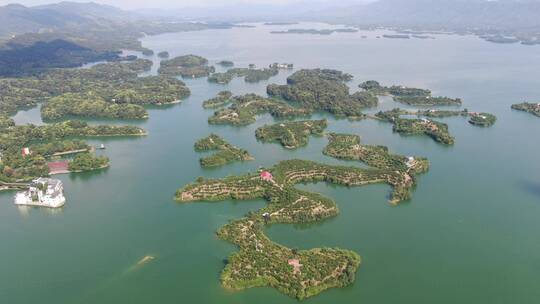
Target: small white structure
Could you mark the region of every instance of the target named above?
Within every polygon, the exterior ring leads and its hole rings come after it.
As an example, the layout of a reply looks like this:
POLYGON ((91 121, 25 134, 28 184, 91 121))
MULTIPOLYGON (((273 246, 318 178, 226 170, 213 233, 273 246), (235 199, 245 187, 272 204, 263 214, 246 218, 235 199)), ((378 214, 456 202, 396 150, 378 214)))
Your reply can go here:
POLYGON ((48 178, 42 178, 40 177, 32 182, 28 190, 18 192, 15 197, 15 204, 18 205, 33 206, 53 208, 58 208, 63 206, 66 200, 63 193, 63 185, 60 180, 48 178))
POLYGON ((407 166, 409 168, 413 167, 415 164, 415 158, 411 156, 407 157, 406 167, 407 166))
POLYGON ((293 64, 285 63, 274 63, 270 65, 270 68, 279 69, 293 69, 294 65, 293 64))

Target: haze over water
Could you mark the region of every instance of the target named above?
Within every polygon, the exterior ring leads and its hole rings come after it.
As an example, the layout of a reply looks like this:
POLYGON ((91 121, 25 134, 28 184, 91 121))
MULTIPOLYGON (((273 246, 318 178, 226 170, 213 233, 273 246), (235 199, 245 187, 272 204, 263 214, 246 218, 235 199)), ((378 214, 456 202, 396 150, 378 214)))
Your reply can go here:
MULTIPOLYGON (((462 98, 466 109, 494 113, 499 119, 492 128, 473 127, 462 117, 444 119, 457 143, 451 147, 443 146, 426 137, 406 137, 393 133, 391 124, 369 120, 353 122, 315 114, 313 118, 329 118, 329 131, 359 134, 363 143, 387 145, 394 153, 425 156, 432 162, 430 172, 420 176, 411 200, 393 208, 387 202, 390 187, 383 185, 350 188, 313 184, 300 187, 321 193, 337 201, 341 214, 324 222, 307 225, 274 225, 266 230, 270 239, 288 246, 304 249, 327 246, 354 250, 363 257, 355 283, 347 288, 328 290, 304 303, 537 303, 540 262, 540 164, 538 160, 540 120, 531 115, 510 110, 511 103, 540 100, 540 54, 538 46, 492 44, 471 36, 437 35, 435 39, 376 39, 382 32, 338 33, 329 36, 303 35, 270 35, 270 31, 291 28, 260 25, 256 28, 240 28, 169 34, 143 38, 143 45, 156 51, 169 51, 171 55, 198 54, 212 61, 233 60, 239 68, 254 62, 260 68, 274 62, 294 63, 296 68, 334 68, 356 76, 349 85, 353 91, 361 81, 373 79, 384 85, 396 84, 431 89, 434 94, 462 98)), ((267 83, 283 83, 292 72, 284 71, 267 81, 250 85, 237 78, 227 86, 208 83, 205 78, 185 80, 193 94, 179 105, 150 109, 150 120, 137 124, 149 132, 148 137, 138 138, 89 140, 94 145, 105 143, 112 167, 101 172, 59 176, 64 182, 67 205, 61 210, 19 209, 13 205, 13 193, 0 193, 0 303, 11 303, 292 303, 297 302, 271 288, 259 288, 233 293, 224 290, 218 282, 224 259, 237 248, 215 237, 215 231, 230 220, 263 206, 265 201, 177 204, 172 200, 175 190, 199 177, 219 177, 246 173, 285 159, 300 158, 335 164, 362 165, 357 162, 341 162, 322 155, 327 138, 311 138, 308 147, 289 152, 276 144, 263 144, 256 141, 254 134, 256 128, 274 121, 270 116, 260 116, 256 123, 246 127, 209 126, 206 119, 214 111, 202 109, 201 102, 226 89, 236 94, 255 93, 264 94, 267 83), (257 160, 210 170, 201 169, 197 160, 203 155, 193 151, 193 142, 212 131, 235 145, 248 150, 257 160), (156 258, 142 266, 136 262, 150 254, 156 258)), ((17 115, 18 123, 39 121, 39 111, 35 109, 17 115)), ((378 110, 404 106, 393 102, 390 98, 382 98, 378 110)), ((329 28, 334 26, 301 23, 297 28, 329 28)))

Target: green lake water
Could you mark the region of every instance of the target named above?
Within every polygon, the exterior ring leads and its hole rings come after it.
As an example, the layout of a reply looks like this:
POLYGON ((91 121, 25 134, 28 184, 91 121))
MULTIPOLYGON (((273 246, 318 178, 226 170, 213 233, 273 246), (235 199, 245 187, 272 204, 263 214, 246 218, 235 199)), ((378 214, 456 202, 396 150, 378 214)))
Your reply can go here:
MULTIPOLYGON (((427 137, 406 137, 393 133, 390 124, 369 120, 354 122, 318 115, 329 119, 329 131, 359 134, 364 143, 386 145, 396 153, 429 157, 432 170, 420 177, 411 200, 393 208, 387 202, 390 188, 384 184, 350 189, 323 184, 302 185, 303 189, 319 192, 337 201, 341 215, 323 222, 309 225, 273 225, 266 230, 270 238, 285 245, 304 249, 328 245, 353 250, 363 256, 356 282, 348 288, 328 290, 304 303, 537 303, 540 296, 540 157, 540 119, 528 114, 510 110, 510 104, 526 100, 540 101, 540 47, 492 44, 471 36, 438 35, 435 39, 376 39, 382 32, 340 33, 327 36, 301 35, 272 35, 268 32, 289 27, 256 27, 169 34, 143 38, 143 45, 157 52, 167 50, 174 56, 193 53, 206 57, 213 63, 224 59, 233 60, 239 68, 255 62, 260 68, 276 61, 294 63, 296 68, 335 68, 356 76, 349 86, 354 89, 362 81, 375 79, 386 85, 397 84, 428 88, 435 94, 462 98, 468 110, 491 112, 499 118, 492 128, 473 127, 463 118, 444 119, 457 143, 446 148, 427 137)), ((255 128, 274 121, 270 116, 260 116, 255 124, 245 127, 209 126, 206 119, 213 111, 202 109, 201 102, 228 88, 235 94, 253 93, 264 94, 267 83, 284 83, 290 71, 283 71, 268 82, 249 84, 237 78, 228 86, 210 84, 204 79, 185 80, 193 94, 180 104, 161 109, 151 108, 149 120, 137 124, 150 133, 143 138, 89 140, 94 145, 105 143, 107 149, 101 152, 111 158, 111 168, 101 172, 59 176, 64 183, 67 205, 61 210, 16 208, 13 204, 13 192, 0 193, 0 303, 292 303, 297 302, 269 287, 229 293, 220 286, 219 277, 225 259, 236 247, 215 238, 215 231, 230 220, 263 206, 265 201, 177 204, 172 200, 175 190, 200 176, 217 177, 246 173, 285 159, 300 158, 335 164, 361 165, 354 162, 341 162, 322 155, 326 138, 311 138, 308 147, 289 152, 276 144, 263 144, 255 141, 255 128), (247 149, 257 159, 253 162, 239 163, 212 170, 201 170, 197 159, 202 155, 193 151, 193 142, 213 131, 237 146, 247 149), (156 256, 154 260, 138 267, 137 262, 147 255, 156 256)), ((17 113, 17 123, 39 122, 39 109, 17 113)), ((388 98, 381 98, 380 110, 399 106, 388 98)), ((304 24, 297 27, 325 26, 304 24)))

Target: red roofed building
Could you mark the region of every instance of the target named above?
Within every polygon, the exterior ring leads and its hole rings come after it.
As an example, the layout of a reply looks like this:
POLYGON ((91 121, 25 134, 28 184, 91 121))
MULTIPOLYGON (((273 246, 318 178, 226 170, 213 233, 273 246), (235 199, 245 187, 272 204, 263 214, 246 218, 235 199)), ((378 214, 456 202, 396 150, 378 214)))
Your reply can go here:
POLYGON ((54 162, 50 162, 46 165, 48 165, 49 171, 51 175, 69 173, 69 162, 66 160, 62 161, 54 162))
POLYGON ((25 157, 31 154, 31 152, 29 148, 28 147, 24 147, 23 149, 22 147, 21 153, 23 157, 25 157))
POLYGON ((271 173, 267 171, 263 171, 260 175, 260 178, 265 181, 272 181, 273 179, 273 177, 271 173))

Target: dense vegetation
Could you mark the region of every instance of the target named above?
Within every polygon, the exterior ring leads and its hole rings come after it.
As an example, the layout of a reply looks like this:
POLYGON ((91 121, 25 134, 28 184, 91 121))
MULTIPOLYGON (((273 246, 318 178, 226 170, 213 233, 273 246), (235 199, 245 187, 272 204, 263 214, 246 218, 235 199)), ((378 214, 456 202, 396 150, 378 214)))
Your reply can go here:
POLYGON ((375 95, 368 92, 358 92, 351 95, 348 87, 345 82, 351 80, 353 76, 334 70, 327 70, 316 69, 312 70, 301 70, 296 72, 287 79, 287 85, 269 85, 266 92, 271 96, 282 98, 290 102, 295 103, 304 108, 316 111, 325 111, 338 116, 345 116, 351 118, 360 118, 365 117, 361 110, 365 108, 376 106, 378 101, 375 95))
POLYGON ((454 138, 449 133, 447 124, 427 119, 415 119, 401 118, 400 115, 409 114, 406 110, 394 109, 392 111, 380 112, 375 115, 380 119, 393 123, 393 131, 405 135, 426 135, 432 138, 436 141, 445 144, 450 145, 454 144, 454 138))
POLYGON ((356 271, 360 263, 360 257, 352 251, 333 248, 317 248, 309 250, 301 250, 291 249, 271 241, 264 233, 264 226, 268 224, 283 223, 303 223, 314 222, 337 215, 339 211, 334 201, 321 195, 295 189, 294 184, 324 182, 350 186, 359 186, 368 184, 385 182, 393 186, 392 202, 396 203, 409 197, 415 181, 407 174, 401 171, 324 165, 309 161, 291 160, 282 162, 271 168, 261 170, 263 178, 256 174, 212 180, 199 179, 196 183, 188 185, 177 191, 176 199, 181 202, 203 201, 244 200, 263 198, 269 202, 265 208, 247 214, 244 218, 231 222, 217 231, 218 237, 239 246, 239 251, 228 257, 228 262, 221 275, 221 282, 227 288, 235 290, 264 286, 271 286, 294 298, 303 299, 316 295, 329 288, 348 286, 355 281, 356 271))
POLYGON ((410 88, 402 86, 393 86, 389 87, 381 86, 378 81, 373 80, 369 80, 362 83, 358 86, 366 91, 370 91, 378 95, 391 95, 400 97, 415 96, 431 96, 431 91, 423 89, 415 88, 410 88))
POLYGON ((248 151, 241 149, 232 145, 219 136, 212 133, 210 136, 201 139, 196 142, 194 147, 196 151, 200 152, 207 151, 217 151, 217 152, 208 157, 204 157, 199 160, 202 167, 213 167, 222 166, 237 161, 246 161, 255 159, 249 154, 248 151))
POLYGON ((248 69, 246 74, 244 78, 246 82, 251 83, 255 83, 260 81, 267 80, 274 76, 278 75, 279 71, 278 69, 274 68, 266 68, 262 69, 248 69))
POLYGON ((271 125, 266 125, 257 129, 256 132, 256 138, 263 142, 279 142, 284 147, 288 149, 295 149, 308 144, 310 134, 311 135, 322 135, 327 126, 327 120, 310 120, 308 121, 301 121, 287 122, 271 125))
POLYGON ((497 120, 496 116, 493 115, 488 113, 476 113, 470 116, 469 123, 480 126, 484 127, 488 127, 493 125, 496 121, 497 120))
POLYGON ((155 104, 159 105, 176 101, 189 96, 190 92, 182 81, 172 78, 161 76, 138 77, 139 73, 150 69, 152 61, 139 59, 132 62, 99 64, 87 69, 60 69, 25 78, 8 78, 0 79, 0 89, 3 93, 0 97, 0 113, 14 113, 19 107, 34 106, 39 102, 48 102, 52 97, 51 104, 45 104, 42 113, 45 119, 55 119, 62 118, 68 115, 93 116, 119 118, 143 118, 147 115, 145 110, 137 105, 155 104))
POLYGON ((37 42, 31 46, 5 50, 0 50, 0 76, 18 76, 38 73, 51 68, 61 68, 78 67, 86 63, 100 61, 111 61, 120 59, 117 52, 107 51, 101 52, 82 47, 74 43, 63 40, 54 40, 49 42, 37 42))
POLYGON ((148 117, 147 111, 142 106, 133 104, 121 103, 113 103, 107 102, 101 97, 91 93, 81 94, 67 93, 62 95, 52 98, 41 108, 42 118, 46 120, 55 120, 70 116, 93 117, 97 117, 123 119, 144 119, 148 117))
POLYGON ((394 97, 394 100, 401 103, 414 106, 438 106, 449 105, 458 106, 462 104, 461 99, 457 98, 453 98, 438 96, 440 97, 424 96, 408 96, 406 97, 394 97))
POLYGON ((420 135, 424 134, 432 138, 436 141, 445 144, 450 145, 454 144, 454 139, 449 133, 447 124, 425 119, 408 119, 398 118, 394 123, 393 129, 395 132, 407 135, 420 135))
POLYGON ((91 148, 86 142, 79 140, 57 140, 48 142, 30 145, 30 149, 34 154, 38 154, 44 157, 50 157, 74 151, 82 151, 87 152, 91 150, 91 148))
POLYGON ((248 68, 233 68, 223 73, 215 73, 209 76, 208 81, 221 84, 228 84, 233 78, 238 77, 244 77, 244 80, 249 83, 255 83, 260 81, 267 80, 272 77, 277 75, 280 71, 276 68, 254 69, 248 68))
POLYGON ((220 108, 232 102, 232 93, 229 91, 220 91, 215 98, 210 99, 203 102, 203 108, 208 109, 220 108))
POLYGON ((436 118, 440 118, 456 116, 462 116, 466 117, 470 115, 470 114, 467 109, 462 110, 458 111, 446 110, 435 110, 431 110, 419 111, 415 113, 416 115, 421 116, 436 118))
POLYGON ((335 158, 347 160, 356 160, 364 162, 368 166, 380 169, 401 171, 410 174, 412 179, 415 174, 423 173, 428 170, 429 166, 428 159, 416 156, 414 157, 410 156, 408 157, 389 153, 388 147, 382 146, 362 145, 360 142, 360 137, 356 135, 342 134, 332 133, 328 135, 329 143, 325 148, 323 152, 324 154, 335 158))
POLYGON ((8 121, 8 123, 3 123, 0 132, 0 153, 2 157, 0 164, 0 181, 12 182, 15 181, 26 181, 41 176, 46 176, 50 173, 47 164, 47 159, 56 155, 75 150, 81 150, 88 151, 89 147, 86 143, 67 139, 75 137, 118 136, 139 136, 145 134, 143 130, 137 127, 131 126, 91 126, 84 122, 76 121, 69 121, 41 126, 29 125, 16 126, 8 121), (20 153, 23 147, 29 147, 32 154, 24 156, 20 153))
POLYGON ((431 96, 431 92, 430 90, 415 88, 410 88, 402 86, 393 86, 389 87, 381 86, 377 81, 369 80, 358 86, 368 92, 371 92, 377 95, 391 95, 395 101, 414 106, 429 106, 452 105, 461 105, 462 101, 458 98, 454 99, 446 97, 437 97, 431 96))
POLYGON ((223 61, 219 61, 217 64, 224 67, 230 67, 234 66, 234 62, 229 60, 221 60, 223 61))
POLYGON ((158 57, 162 59, 166 59, 169 58, 170 54, 169 56, 169 52, 165 51, 161 51, 163 52, 159 52, 157 55, 158 57))
POLYGON ((515 104, 511 106, 512 109, 520 111, 523 111, 534 115, 540 117, 540 103, 521 103, 519 104, 515 104))
POLYGON ((214 73, 209 76, 208 79, 209 82, 221 84, 226 84, 230 83, 235 76, 235 74, 228 72, 224 72, 226 73, 214 73))
POLYGON ((105 168, 109 166, 109 160, 107 157, 101 156, 98 157, 89 153, 80 153, 75 156, 73 160, 69 162, 69 170, 72 172, 79 172, 96 170, 105 168))
POLYGON ((216 71, 213 66, 208 66, 208 60, 200 56, 194 55, 185 55, 162 61, 158 71, 159 75, 174 76, 179 76, 193 78, 205 77, 216 71))
POLYGON ((417 116, 421 116, 437 118, 441 118, 455 116, 469 117, 469 124, 486 127, 492 126, 495 123, 497 119, 495 115, 487 113, 470 112, 466 109, 454 111, 450 110, 433 110, 419 111, 415 112, 411 112, 408 114, 416 114, 417 116))
POLYGON ((279 118, 290 118, 309 115, 312 111, 293 107, 283 102, 266 98, 253 94, 246 94, 248 95, 234 97, 232 104, 228 108, 217 111, 207 120, 211 124, 226 124, 240 126, 251 124, 256 121, 256 116, 261 114, 268 113, 274 117, 279 118))

